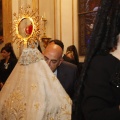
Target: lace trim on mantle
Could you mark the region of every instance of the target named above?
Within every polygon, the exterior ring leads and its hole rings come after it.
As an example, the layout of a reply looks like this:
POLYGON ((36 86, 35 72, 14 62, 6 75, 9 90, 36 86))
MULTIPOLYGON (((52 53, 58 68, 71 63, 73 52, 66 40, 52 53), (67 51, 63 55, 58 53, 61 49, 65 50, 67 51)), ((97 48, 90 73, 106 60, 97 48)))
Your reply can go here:
POLYGON ((37 62, 44 59, 44 57, 43 56, 37 48, 27 48, 23 49, 23 50, 19 60, 19 63, 23 65, 26 65, 37 62))

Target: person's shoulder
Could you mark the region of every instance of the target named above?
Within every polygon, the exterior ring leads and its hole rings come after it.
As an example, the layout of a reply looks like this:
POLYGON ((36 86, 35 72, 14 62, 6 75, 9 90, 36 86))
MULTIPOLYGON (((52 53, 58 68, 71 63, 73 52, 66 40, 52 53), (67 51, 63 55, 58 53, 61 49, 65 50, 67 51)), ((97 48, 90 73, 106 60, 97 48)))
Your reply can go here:
POLYGON ((63 61, 60 66, 64 67, 65 69, 66 67, 69 68, 77 69, 77 66, 76 65, 66 61, 63 61))
POLYGON ((1 59, 0 62, 0 66, 3 66, 5 62, 5 59, 1 59))
POLYGON ((17 58, 10 58, 9 61, 12 65, 12 63, 15 64, 16 64, 18 60, 17 58))
POLYGON ((69 76, 74 76, 72 75, 78 76, 78 70, 77 66, 71 63, 64 61, 58 66, 57 70, 58 72, 59 74, 59 72, 63 74, 67 74, 69 76))
POLYGON ((108 55, 98 55, 93 58, 91 62, 91 65, 94 65, 96 67, 108 67, 114 65, 118 63, 118 60, 113 56, 110 54, 106 54, 108 55))
POLYGON ((113 55, 109 54, 105 55, 98 55, 94 57, 93 58, 94 63, 96 60, 96 62, 100 61, 105 62, 103 61, 107 62, 116 61, 117 60, 113 55))
POLYGON ((5 62, 5 59, 2 59, 1 58, 0 63, 5 62))
POLYGON ((17 61, 19 59, 11 57, 10 60, 11 61, 17 61))

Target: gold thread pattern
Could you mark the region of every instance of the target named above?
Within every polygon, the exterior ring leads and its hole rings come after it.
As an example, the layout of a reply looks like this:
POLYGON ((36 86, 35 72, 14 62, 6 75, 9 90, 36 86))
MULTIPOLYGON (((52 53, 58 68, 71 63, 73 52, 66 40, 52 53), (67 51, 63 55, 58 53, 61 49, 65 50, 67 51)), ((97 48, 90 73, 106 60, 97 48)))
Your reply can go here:
POLYGON ((2 108, 2 118, 0 119, 5 120, 25 120, 24 117, 25 119, 26 109, 26 104, 27 103, 23 102, 24 96, 22 92, 18 89, 19 90, 14 91, 10 96, 8 100, 4 102, 4 104, 2 108))

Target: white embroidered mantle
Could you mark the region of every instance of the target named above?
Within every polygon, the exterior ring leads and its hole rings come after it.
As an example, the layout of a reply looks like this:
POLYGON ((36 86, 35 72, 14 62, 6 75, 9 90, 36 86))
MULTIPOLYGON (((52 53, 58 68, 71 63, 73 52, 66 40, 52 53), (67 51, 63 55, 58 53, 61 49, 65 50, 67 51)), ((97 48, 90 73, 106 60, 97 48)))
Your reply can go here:
POLYGON ((24 50, 17 64, 11 74, 7 80, 0 93, 0 120, 71 120, 71 106, 72 102, 71 100, 61 85, 58 80, 52 72, 44 60, 43 57, 40 52, 36 49, 33 49, 29 48, 24 50), (25 55, 28 54, 28 57, 25 55))

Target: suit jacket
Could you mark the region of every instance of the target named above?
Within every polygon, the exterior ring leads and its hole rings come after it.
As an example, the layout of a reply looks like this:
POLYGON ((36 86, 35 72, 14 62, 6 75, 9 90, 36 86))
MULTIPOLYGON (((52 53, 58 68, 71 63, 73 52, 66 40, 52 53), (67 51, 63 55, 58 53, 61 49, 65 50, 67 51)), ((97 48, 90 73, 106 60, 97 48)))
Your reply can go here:
POLYGON ((57 69, 57 77, 65 90, 71 98, 72 100, 74 93, 74 89, 77 78, 78 72, 77 66, 71 63, 64 61, 63 61, 59 67, 57 69))

